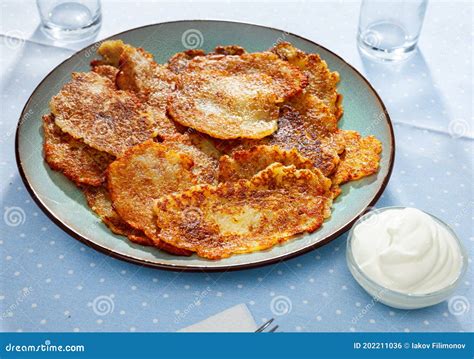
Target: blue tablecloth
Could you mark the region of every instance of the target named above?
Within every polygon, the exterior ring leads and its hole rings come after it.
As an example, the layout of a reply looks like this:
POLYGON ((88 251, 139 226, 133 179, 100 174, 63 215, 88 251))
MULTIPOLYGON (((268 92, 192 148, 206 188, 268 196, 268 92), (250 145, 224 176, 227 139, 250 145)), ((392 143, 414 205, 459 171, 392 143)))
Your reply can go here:
MULTIPOLYGON (((46 217, 30 198, 19 176, 14 157, 14 131, 22 108, 34 88, 48 72, 85 43, 70 45, 55 44, 45 38, 38 29, 39 20, 34 2, 4 1, 2 5, 0 32, 1 52, 0 195, 1 199, 0 240, 0 326, 2 331, 175 331, 239 303, 246 303, 258 324, 274 316, 282 331, 471 331, 473 323, 472 294, 472 266, 470 258, 468 272, 452 300, 427 309, 412 311, 396 310, 375 302, 353 280, 345 264, 346 235, 317 250, 291 260, 257 269, 223 273, 179 273, 150 269, 113 259, 84 246, 61 230, 46 217), (288 310, 283 315, 274 308, 277 301, 288 310)), ((472 256, 473 230, 473 96, 472 92, 473 64, 472 4, 468 2, 431 2, 426 17, 418 53, 408 61, 398 64, 378 64, 359 56, 355 40, 359 7, 359 2, 275 3, 198 3, 146 2, 130 5, 122 1, 103 1, 104 20, 98 39, 143 24, 179 19, 210 18, 241 20, 281 28, 314 40, 338 53, 364 73, 381 95, 394 122, 397 150, 394 170, 389 184, 377 206, 401 205, 418 207, 440 217, 454 228, 472 256)))

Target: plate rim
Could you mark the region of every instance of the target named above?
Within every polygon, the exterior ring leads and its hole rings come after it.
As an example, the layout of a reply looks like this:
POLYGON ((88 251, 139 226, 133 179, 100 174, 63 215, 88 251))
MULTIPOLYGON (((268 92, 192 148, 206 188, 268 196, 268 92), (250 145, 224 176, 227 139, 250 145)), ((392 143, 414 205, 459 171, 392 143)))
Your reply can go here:
POLYGON ((73 53, 53 68, 37 85, 28 98, 22 110, 16 127, 15 138, 15 157, 20 176, 31 197, 47 217, 70 236, 84 244, 110 257, 131 263, 156 269, 161 269, 173 271, 200 272, 222 272, 256 268, 277 263, 297 257, 329 243, 350 229, 357 219, 376 203, 384 191, 391 177, 394 165, 395 151, 395 139, 393 126, 390 116, 384 103, 379 95, 370 82, 357 69, 338 54, 312 40, 290 32, 269 26, 246 22, 228 20, 208 19, 178 20, 149 24, 125 30, 94 42, 73 53), (390 135, 390 154, 388 164, 388 171, 379 187, 367 206, 353 216, 351 220, 333 233, 320 241, 304 247, 291 253, 286 253, 279 256, 254 262, 208 267, 204 266, 156 263, 147 260, 116 252, 99 244, 75 231, 57 217, 39 197, 25 174, 20 157, 19 144, 19 135, 26 109, 32 101, 33 96, 41 85, 63 64, 77 56, 86 49, 95 47, 99 44, 112 38, 129 32, 159 25, 178 23, 189 23, 192 22, 228 23, 251 26, 279 31, 290 35, 308 42, 321 48, 333 55, 354 72, 364 81, 385 113, 390 135))

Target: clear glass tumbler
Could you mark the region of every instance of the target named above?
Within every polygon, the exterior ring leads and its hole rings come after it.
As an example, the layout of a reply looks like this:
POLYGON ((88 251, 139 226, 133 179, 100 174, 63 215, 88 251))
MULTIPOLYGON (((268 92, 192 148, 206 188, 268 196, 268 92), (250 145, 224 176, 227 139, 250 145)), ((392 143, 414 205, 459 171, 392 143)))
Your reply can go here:
POLYGON ((97 33, 101 24, 101 4, 100 0, 37 0, 37 5, 41 19, 43 31, 50 37, 56 40, 65 41, 80 41, 90 37, 97 33))
POLYGON ((427 6, 428 0, 400 0, 396 1, 378 0, 363 0, 361 5, 358 32, 358 45, 362 52, 370 56, 387 61, 400 60, 408 58, 415 50, 422 26, 427 6))

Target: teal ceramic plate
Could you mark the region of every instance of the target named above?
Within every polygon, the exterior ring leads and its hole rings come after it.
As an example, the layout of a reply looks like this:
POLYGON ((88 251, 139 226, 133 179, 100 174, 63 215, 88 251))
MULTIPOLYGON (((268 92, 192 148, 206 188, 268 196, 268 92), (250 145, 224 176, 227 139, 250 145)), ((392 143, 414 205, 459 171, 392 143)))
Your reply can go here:
POLYGON ((69 234, 88 245, 109 255, 138 264, 167 269, 186 270, 226 270, 246 268, 272 263, 296 256, 327 243, 349 229, 353 222, 370 206, 374 204, 385 188, 392 170, 394 154, 394 138, 392 126, 384 104, 366 79, 350 65, 331 51, 311 41, 284 31, 251 24, 221 21, 194 20, 173 22, 151 25, 123 32, 112 37, 145 49, 153 54, 158 62, 163 63, 174 53, 193 48, 202 48, 208 51, 221 44, 238 44, 251 51, 266 50, 280 41, 288 41, 306 52, 317 53, 326 61, 331 69, 339 72, 341 77, 339 90, 343 95, 344 116, 341 121, 341 128, 358 130, 362 135, 373 134, 383 143, 383 151, 380 169, 376 175, 343 186, 343 192, 334 203, 332 215, 317 232, 305 235, 269 250, 249 254, 237 255, 227 259, 216 261, 205 260, 198 257, 177 257, 158 250, 133 244, 123 237, 112 234, 89 209, 81 192, 62 175, 49 169, 42 156, 42 143, 41 116, 49 112, 48 102, 70 78, 72 71, 89 71, 89 63, 95 56, 99 43, 94 44, 78 52, 55 68, 37 87, 26 104, 18 125, 16 139, 16 152, 18 166, 25 184, 32 196, 49 217, 69 234))

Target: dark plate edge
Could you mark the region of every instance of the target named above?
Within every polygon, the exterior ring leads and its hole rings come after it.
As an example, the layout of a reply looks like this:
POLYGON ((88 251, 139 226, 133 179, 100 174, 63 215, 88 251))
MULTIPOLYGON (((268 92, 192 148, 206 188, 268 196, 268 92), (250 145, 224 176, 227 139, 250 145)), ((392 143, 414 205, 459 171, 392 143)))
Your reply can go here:
POLYGON ((392 121, 384 103, 376 91, 367 79, 353 66, 344 60, 341 56, 309 39, 303 37, 283 30, 267 26, 237 21, 221 20, 180 20, 150 24, 126 30, 95 42, 76 52, 64 60, 52 69, 35 88, 24 105, 17 126, 15 136, 15 154, 17 166, 22 180, 30 195, 43 212, 60 228, 74 238, 88 246, 111 257, 147 267, 176 271, 199 272, 221 272, 255 268, 284 261, 306 253, 322 246, 332 241, 348 230, 361 215, 377 202, 385 189, 391 176, 394 164, 395 152, 395 139, 392 121), (155 263, 145 260, 120 254, 101 246, 82 236, 70 228, 60 220, 43 204, 30 184, 23 169, 19 152, 19 132, 26 109, 30 103, 33 95, 46 79, 61 65, 79 54, 86 49, 97 46, 99 43, 128 32, 153 26, 174 23, 183 23, 185 22, 212 22, 231 23, 265 28, 282 32, 309 42, 327 51, 337 58, 350 68, 366 83, 381 106, 386 116, 390 134, 390 148, 389 169, 380 187, 366 208, 362 210, 350 221, 331 235, 318 242, 291 253, 285 254, 279 257, 269 259, 253 263, 239 264, 230 266, 212 267, 191 267, 187 266, 155 263))

